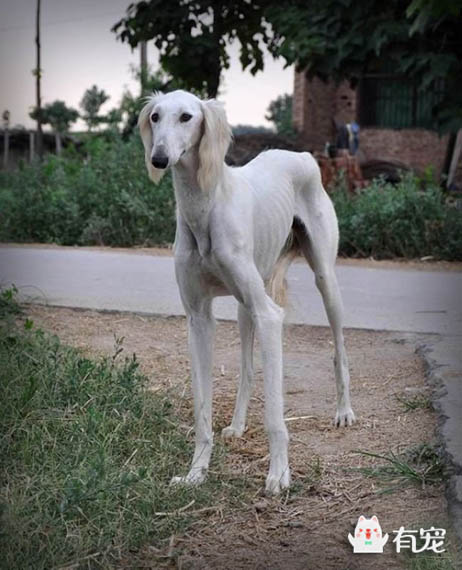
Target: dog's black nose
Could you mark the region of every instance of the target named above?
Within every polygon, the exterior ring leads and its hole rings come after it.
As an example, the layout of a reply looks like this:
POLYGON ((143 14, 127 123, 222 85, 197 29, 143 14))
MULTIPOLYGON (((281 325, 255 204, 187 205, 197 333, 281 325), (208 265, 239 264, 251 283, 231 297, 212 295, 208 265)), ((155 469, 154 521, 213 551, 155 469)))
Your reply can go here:
POLYGON ((156 155, 151 158, 151 162, 154 167, 160 169, 164 169, 167 167, 168 163, 169 160, 167 156, 161 155, 156 155))

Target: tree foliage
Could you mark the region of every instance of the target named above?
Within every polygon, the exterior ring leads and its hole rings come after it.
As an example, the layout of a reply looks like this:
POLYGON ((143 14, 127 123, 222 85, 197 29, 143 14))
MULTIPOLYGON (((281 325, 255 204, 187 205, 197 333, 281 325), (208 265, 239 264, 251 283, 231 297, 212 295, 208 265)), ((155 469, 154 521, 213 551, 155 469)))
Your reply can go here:
POLYGON ((278 134, 286 136, 290 136, 295 135, 292 118, 292 109, 293 97, 287 93, 278 97, 269 104, 265 118, 274 123, 274 125, 278 134))
MULTIPOLYGON (((135 95, 127 87, 123 93, 119 109, 123 120, 123 134, 127 135, 131 133, 135 127, 138 117, 140 111, 145 102, 143 98, 135 95)), ((177 89, 183 88, 184 85, 170 76, 162 70, 158 70, 153 72, 148 68, 144 82, 146 93, 150 94, 156 91, 160 91, 165 93, 177 89)), ((132 67, 132 73, 138 81, 141 73, 139 69, 132 67)), ((206 91, 196 93, 200 96, 206 96, 206 91)))
POLYGON ((83 111, 82 118, 86 122, 89 131, 103 121, 99 114, 100 108, 110 98, 103 90, 99 90, 97 86, 93 85, 92 87, 86 90, 80 102, 80 106, 83 111))
POLYGON ((43 124, 49 124, 56 133, 63 134, 69 131, 70 125, 78 119, 79 115, 78 111, 68 106, 62 100, 57 100, 52 103, 46 105, 38 111, 36 107, 31 111, 30 116, 34 120, 38 120, 40 116, 40 122, 43 124))
POLYGON ((268 42, 268 29, 263 20, 264 11, 261 3, 244 0, 236 0, 229 2, 221 0, 172 0, 168 2, 161 0, 149 0, 130 5, 125 16, 112 29, 120 40, 129 43, 133 48, 141 41, 153 40, 160 53, 160 63, 164 71, 173 77, 180 84, 191 90, 201 92, 205 90, 210 97, 216 96, 219 87, 221 71, 229 68, 230 62, 227 46, 236 39, 241 43, 240 58, 243 69, 249 68, 252 74, 263 69, 264 61, 261 41, 268 42))
POLYGON ((353 85, 365 74, 385 71, 415 79, 421 92, 431 90, 443 81, 445 86, 445 97, 432 109, 440 130, 455 130, 462 125, 462 105, 460 95, 462 88, 462 37, 461 0, 394 0, 385 3, 380 0, 296 0, 287 5, 273 3, 264 14, 275 32, 268 47, 275 56, 283 56, 288 64, 296 63, 298 70, 305 69, 310 77, 317 76, 323 79, 350 80, 353 85))

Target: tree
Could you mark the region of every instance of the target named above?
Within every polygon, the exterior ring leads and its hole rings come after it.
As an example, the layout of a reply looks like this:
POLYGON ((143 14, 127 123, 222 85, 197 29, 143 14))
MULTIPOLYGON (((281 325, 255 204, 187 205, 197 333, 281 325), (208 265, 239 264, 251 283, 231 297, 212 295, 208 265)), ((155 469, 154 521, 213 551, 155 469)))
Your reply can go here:
POLYGON ((292 118, 292 105, 293 97, 287 93, 278 97, 270 103, 265 118, 274 123, 278 134, 286 136, 293 136, 295 133, 292 118))
POLYGON ((109 128, 113 129, 117 131, 119 130, 119 125, 122 120, 122 111, 118 108, 113 108, 102 118, 102 122, 106 123, 109 127, 109 128))
MULTIPOLYGON (((143 98, 135 95, 126 89, 123 94, 119 109, 121 113, 123 122, 123 134, 126 135, 130 134, 136 126, 139 113, 145 102, 143 98)), ((185 86, 161 70, 150 72, 149 68, 144 71, 145 75, 143 80, 144 84, 145 93, 151 93, 155 91, 160 91, 165 93, 177 89, 183 88, 185 86)), ((142 73, 141 69, 137 69, 136 67, 132 67, 131 72, 138 81, 142 73)), ((206 96, 205 91, 196 93, 200 96, 206 96)))
POLYGON ((229 3, 222 0, 173 0, 169 2, 162 0, 148 0, 129 5, 127 15, 114 25, 112 29, 117 35, 118 39, 135 47, 142 41, 153 40, 160 53, 160 63, 163 70, 176 79, 179 84, 193 91, 206 91, 209 97, 217 96, 222 69, 229 69, 230 59, 226 47, 236 39, 241 43, 240 58, 243 69, 249 68, 253 75, 263 68, 264 63, 261 42, 268 42, 268 29, 263 20, 264 12, 263 5, 258 2, 243 0, 235 0, 229 3))
POLYGON ((58 155, 61 154, 62 146, 62 135, 68 132, 71 124, 76 121, 79 116, 78 110, 68 107, 63 101, 57 100, 52 103, 47 105, 39 110, 35 107, 30 114, 32 119, 39 121, 43 124, 50 124, 55 134, 56 146, 56 151, 58 155))
POLYGON ((101 106, 110 98, 103 90, 99 90, 95 84, 92 87, 86 90, 80 102, 80 106, 83 111, 82 117, 88 127, 89 132, 101 122, 101 117, 98 116, 101 106))
POLYGON ((415 79, 421 92, 430 91, 443 82, 445 86, 444 96, 435 102, 433 112, 439 131, 453 131, 462 126, 462 41, 461 0, 389 0, 386 4, 379 0, 294 0, 290 4, 274 3, 264 12, 273 29, 274 34, 269 44, 270 50, 275 56, 283 56, 288 64, 296 63, 298 70, 305 70, 310 77, 316 76, 322 79, 349 80, 354 86, 364 74, 388 71, 415 79))

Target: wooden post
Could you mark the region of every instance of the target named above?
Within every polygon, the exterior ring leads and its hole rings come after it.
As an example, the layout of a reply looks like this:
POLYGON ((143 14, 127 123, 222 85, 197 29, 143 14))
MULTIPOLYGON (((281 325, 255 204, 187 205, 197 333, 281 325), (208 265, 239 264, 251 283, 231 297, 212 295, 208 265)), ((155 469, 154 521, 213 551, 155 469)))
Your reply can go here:
POLYGON ((9 148, 9 131, 7 126, 4 130, 4 145, 3 164, 3 168, 6 170, 8 168, 9 148))
POLYGON ((459 129, 455 143, 449 169, 447 183, 447 188, 449 189, 452 183, 456 173, 459 160, 461 155, 462 149, 462 129, 459 129))
POLYGON ((2 117, 3 118, 4 138, 4 144, 3 163, 3 167, 5 170, 8 168, 9 150, 9 135, 10 113, 8 110, 4 110, 2 117))
POLYGON ((35 148, 34 150, 35 135, 34 131, 31 130, 29 133, 29 161, 32 163, 35 157, 35 148))

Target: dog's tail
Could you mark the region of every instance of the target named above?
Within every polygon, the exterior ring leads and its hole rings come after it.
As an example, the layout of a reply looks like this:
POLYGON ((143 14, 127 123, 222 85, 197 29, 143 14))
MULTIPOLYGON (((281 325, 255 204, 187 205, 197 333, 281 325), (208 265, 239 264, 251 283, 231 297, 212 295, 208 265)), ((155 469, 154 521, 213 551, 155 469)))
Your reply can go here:
POLYGON ((272 298, 274 302, 284 308, 287 304, 287 285, 286 274, 293 260, 299 253, 299 246, 292 229, 274 267, 273 272, 267 284, 266 288, 268 295, 272 298))

